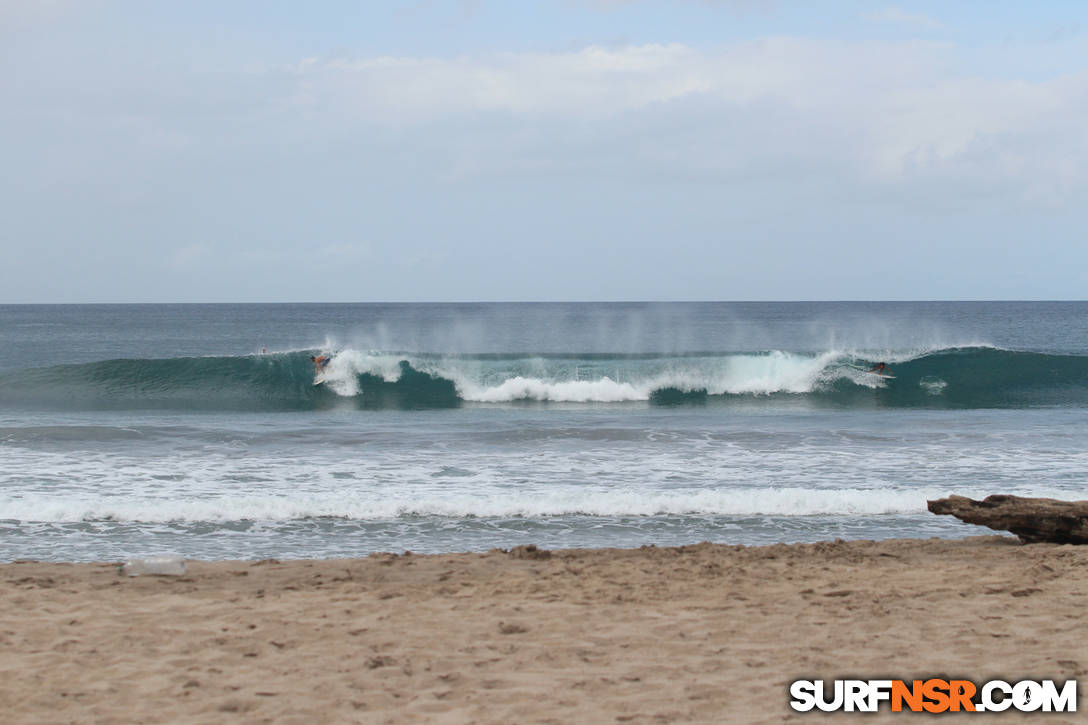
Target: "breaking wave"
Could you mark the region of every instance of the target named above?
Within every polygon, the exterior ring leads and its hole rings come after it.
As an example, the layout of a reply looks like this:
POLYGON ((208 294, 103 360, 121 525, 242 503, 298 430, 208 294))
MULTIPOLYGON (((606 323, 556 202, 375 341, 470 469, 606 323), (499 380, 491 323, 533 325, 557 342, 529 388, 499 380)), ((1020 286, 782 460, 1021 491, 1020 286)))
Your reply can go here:
POLYGON ((63 410, 137 409, 250 411, 255 410, 315 410, 348 406, 364 409, 416 409, 523 403, 570 403, 676 405, 728 403, 737 401, 802 400, 834 407, 1011 407, 1088 404, 1088 357, 1020 351, 974 346, 881 356, 896 376, 889 380, 866 372, 876 360, 872 354, 834 350, 810 354, 776 351, 736 354, 715 353, 615 355, 471 355, 403 354, 349 350, 335 351, 322 385, 315 385, 310 350, 247 356, 109 360, 0 373, 0 407, 63 410))

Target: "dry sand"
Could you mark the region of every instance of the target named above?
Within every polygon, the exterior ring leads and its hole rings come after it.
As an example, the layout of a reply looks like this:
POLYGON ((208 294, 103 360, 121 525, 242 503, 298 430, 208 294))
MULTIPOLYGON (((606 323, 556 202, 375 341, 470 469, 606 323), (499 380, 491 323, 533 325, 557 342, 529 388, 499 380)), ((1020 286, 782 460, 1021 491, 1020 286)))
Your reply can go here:
MULTIPOLYGON (((483 554, 375 556, 353 560, 191 563, 187 576, 122 578, 110 564, 0 564, 0 719, 7 723, 469 723, 648 723, 909 722, 933 718, 912 713, 828 716, 790 712, 787 683, 797 678, 958 676, 968 679, 1074 678, 1088 670, 1085 606, 1088 602, 1088 547, 1020 545, 1001 536, 959 541, 907 540, 741 548, 706 544, 679 548, 559 551, 540 559, 520 550, 483 554)), ((1084 722, 1086 701, 1078 714, 937 715, 939 722, 1084 722)))

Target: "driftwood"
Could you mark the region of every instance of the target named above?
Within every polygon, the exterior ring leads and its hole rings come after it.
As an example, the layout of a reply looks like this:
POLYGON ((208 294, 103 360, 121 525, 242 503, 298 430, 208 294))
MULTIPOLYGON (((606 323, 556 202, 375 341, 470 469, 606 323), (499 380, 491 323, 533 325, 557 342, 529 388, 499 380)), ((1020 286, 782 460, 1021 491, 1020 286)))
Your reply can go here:
POLYGON ((980 501, 954 495, 947 498, 928 501, 928 508, 932 513, 952 515, 965 522, 1014 533, 1025 543, 1047 542, 1065 544, 1088 544, 1088 501, 1071 502, 1045 498, 1030 498, 1007 495, 991 495, 980 501))

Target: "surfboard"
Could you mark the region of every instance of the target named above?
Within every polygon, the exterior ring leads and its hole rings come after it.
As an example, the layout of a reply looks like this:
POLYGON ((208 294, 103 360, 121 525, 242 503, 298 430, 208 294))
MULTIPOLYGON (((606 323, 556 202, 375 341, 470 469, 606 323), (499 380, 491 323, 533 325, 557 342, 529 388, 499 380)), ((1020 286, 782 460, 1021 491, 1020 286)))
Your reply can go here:
POLYGON ((326 382, 326 378, 323 373, 319 373, 315 375, 313 385, 315 386, 320 385, 326 382))

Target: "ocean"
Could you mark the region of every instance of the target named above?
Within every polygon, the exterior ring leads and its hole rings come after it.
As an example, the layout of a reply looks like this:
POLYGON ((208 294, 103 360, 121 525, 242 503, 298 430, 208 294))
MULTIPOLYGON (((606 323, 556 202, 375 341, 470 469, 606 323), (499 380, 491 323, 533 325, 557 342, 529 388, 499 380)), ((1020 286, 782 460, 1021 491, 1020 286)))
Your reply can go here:
POLYGON ((816 303, 241 304, 0 306, 0 560, 110 561, 163 552, 203 559, 349 557, 382 551, 451 552, 535 544, 547 548, 664 546, 708 541, 737 544, 901 537, 963 537, 989 531, 926 513, 926 500, 954 493, 977 497, 998 493, 1084 499, 1088 473, 1088 302, 816 303), (311 354, 332 353, 326 383, 315 386, 311 354), (894 380, 866 373, 875 362, 887 362, 894 380))

